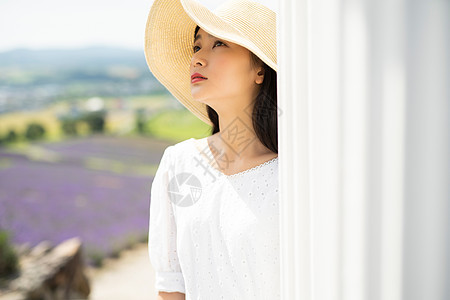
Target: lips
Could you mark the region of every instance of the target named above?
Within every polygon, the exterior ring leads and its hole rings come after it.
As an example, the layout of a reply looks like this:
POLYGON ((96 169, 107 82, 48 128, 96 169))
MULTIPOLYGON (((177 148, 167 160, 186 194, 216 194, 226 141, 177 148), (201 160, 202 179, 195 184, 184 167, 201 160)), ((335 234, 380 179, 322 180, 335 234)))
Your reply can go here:
POLYGON ((195 73, 191 75, 191 81, 192 83, 208 79, 201 74, 199 73, 195 73))

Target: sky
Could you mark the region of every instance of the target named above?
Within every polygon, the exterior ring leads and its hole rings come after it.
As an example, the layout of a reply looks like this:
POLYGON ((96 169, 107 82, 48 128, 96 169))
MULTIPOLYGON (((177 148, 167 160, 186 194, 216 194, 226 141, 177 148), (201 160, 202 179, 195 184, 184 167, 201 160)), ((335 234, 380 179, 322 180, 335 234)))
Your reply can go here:
MULTIPOLYGON (((143 49, 144 41, 144 31, 149 10, 154 0, 79 0, 73 1, 51 0, 0 0, 0 52, 6 51, 18 48, 41 49, 58 48, 58 49, 79 48, 90 46, 116 46, 131 49, 143 49)), ((196 0, 212 11, 223 2, 223 0, 196 0)), ((253 0, 264 4, 275 11, 278 9, 276 0, 253 0)))

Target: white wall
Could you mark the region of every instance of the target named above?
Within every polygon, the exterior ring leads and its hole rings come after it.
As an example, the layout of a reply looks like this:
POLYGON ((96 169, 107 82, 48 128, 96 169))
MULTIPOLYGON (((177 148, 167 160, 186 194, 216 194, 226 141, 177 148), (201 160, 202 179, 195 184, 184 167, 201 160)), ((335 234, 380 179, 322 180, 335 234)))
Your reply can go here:
POLYGON ((280 0, 278 20, 279 104, 282 113, 279 117, 281 224, 282 299, 348 300, 377 299, 450 299, 450 133, 450 61, 450 5, 448 1, 360 0, 280 0))

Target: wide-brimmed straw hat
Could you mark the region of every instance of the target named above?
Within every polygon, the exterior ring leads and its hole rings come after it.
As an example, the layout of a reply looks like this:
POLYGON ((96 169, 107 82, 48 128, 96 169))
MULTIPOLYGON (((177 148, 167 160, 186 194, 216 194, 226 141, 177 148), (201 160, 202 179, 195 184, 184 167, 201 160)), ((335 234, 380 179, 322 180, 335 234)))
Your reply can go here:
POLYGON ((190 111, 207 124, 212 125, 207 113, 207 107, 204 103, 194 100, 191 93, 191 81, 190 66, 193 53, 194 32, 197 25, 205 31, 218 38, 243 46, 252 52, 271 68, 277 71, 276 32, 276 13, 267 7, 257 2, 246 0, 231 0, 223 3, 213 12, 200 3, 193 0, 155 0, 152 5, 148 17, 145 32, 145 55, 148 66, 153 74, 172 94, 180 102, 190 111))

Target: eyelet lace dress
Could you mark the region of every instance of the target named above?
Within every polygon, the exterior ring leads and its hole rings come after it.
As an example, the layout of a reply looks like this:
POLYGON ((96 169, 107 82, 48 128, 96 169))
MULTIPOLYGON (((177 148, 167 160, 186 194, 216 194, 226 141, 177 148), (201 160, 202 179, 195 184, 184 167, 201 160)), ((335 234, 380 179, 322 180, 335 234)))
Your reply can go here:
POLYGON ((149 232, 148 248, 150 261, 155 271, 155 287, 157 291, 176 292, 185 293, 187 300, 201 300, 232 299, 247 300, 280 299, 279 221, 278 182, 278 156, 248 170, 231 175, 226 175, 213 166, 214 157, 208 145, 207 138, 199 139, 191 138, 170 146, 165 149, 151 186, 149 232))

